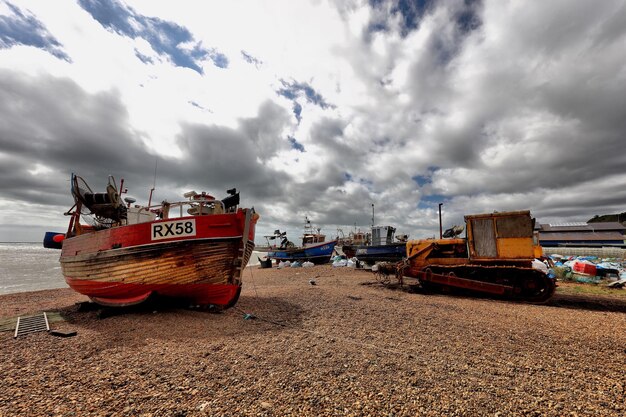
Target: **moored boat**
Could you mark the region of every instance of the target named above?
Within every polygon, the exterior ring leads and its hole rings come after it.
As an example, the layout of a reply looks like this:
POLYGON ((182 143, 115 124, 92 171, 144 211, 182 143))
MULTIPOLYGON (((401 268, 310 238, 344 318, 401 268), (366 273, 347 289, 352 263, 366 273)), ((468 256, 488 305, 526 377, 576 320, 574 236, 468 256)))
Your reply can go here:
MULTIPOLYGON (((143 206, 133 204, 136 200, 126 197, 122 203, 114 178, 110 177, 105 193, 94 193, 80 176, 71 174, 71 193, 76 203, 70 211, 70 223, 62 245, 60 261, 65 280, 71 288, 100 304, 110 306, 126 306, 144 301, 152 294, 188 299, 194 305, 211 305, 221 308, 231 307, 237 302, 241 289, 243 271, 254 248, 255 226, 259 216, 251 209, 239 207, 239 194, 233 188, 225 199, 218 200, 208 194, 191 192, 184 194, 187 200, 143 206), (84 215, 92 215, 93 222, 90 226, 79 223, 84 215)), ((119 189, 124 192, 122 179, 119 189)))
POLYGON ((276 260, 277 262, 284 261, 296 261, 303 262, 308 261, 317 264, 328 263, 335 247, 337 243, 337 239, 328 241, 326 239, 326 235, 320 233, 321 228, 314 229, 306 216, 305 219, 304 233, 302 237, 302 246, 296 246, 286 238, 286 233, 280 234, 281 239, 275 239, 280 241, 280 246, 276 245, 272 246, 268 238, 268 244, 270 248, 267 253, 267 258, 276 260))
POLYGON ((394 241, 394 237, 396 229, 390 226, 375 226, 371 228, 371 233, 355 233, 356 240, 347 239, 345 243, 341 245, 341 250, 346 257, 351 258, 355 257, 360 261, 370 264, 378 262, 397 262, 406 256, 406 236, 396 237, 398 241, 394 241))

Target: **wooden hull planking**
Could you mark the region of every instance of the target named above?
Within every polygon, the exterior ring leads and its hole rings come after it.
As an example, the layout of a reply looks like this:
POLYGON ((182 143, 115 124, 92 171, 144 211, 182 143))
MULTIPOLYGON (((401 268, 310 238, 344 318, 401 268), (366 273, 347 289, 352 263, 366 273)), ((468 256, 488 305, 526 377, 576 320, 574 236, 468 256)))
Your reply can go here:
POLYGON ((155 229, 151 225, 157 222, 108 229, 77 236, 64 241, 60 262, 66 281, 71 288, 103 305, 120 306, 140 303, 154 293, 166 296, 185 298, 195 304, 228 307, 235 303, 240 293, 242 268, 246 265, 254 248, 254 225, 257 217, 252 218, 248 233, 247 245, 243 254, 243 236, 245 215, 240 211, 235 214, 195 217, 197 228, 195 235, 161 240, 150 239, 150 231, 155 229))

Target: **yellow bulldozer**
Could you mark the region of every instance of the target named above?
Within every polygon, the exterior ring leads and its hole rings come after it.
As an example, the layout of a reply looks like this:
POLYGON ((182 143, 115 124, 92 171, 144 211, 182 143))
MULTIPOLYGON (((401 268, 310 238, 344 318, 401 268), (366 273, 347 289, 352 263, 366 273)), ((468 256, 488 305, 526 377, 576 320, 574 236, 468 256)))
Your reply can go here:
POLYGON ((504 296, 515 299, 538 303, 545 302, 553 296, 556 286, 555 281, 544 272, 531 266, 534 260, 543 254, 534 230, 534 221, 529 210, 524 211, 502 212, 465 216, 466 238, 449 238, 414 240, 407 242, 407 256, 401 272, 403 276, 417 278, 423 288, 435 290, 447 288, 460 288, 468 290, 504 296))

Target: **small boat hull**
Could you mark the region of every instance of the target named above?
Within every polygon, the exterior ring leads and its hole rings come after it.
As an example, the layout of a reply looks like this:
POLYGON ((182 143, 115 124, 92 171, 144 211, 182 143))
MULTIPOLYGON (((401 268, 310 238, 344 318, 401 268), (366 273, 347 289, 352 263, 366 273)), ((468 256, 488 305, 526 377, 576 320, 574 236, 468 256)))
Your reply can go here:
POLYGON ((355 257, 360 261, 372 264, 376 262, 395 262, 399 261, 404 257, 406 257, 406 243, 394 243, 386 245, 343 245, 341 248, 344 254, 349 258, 355 257))
POLYGON ((143 302, 152 294, 188 299, 193 305, 211 305, 226 308, 236 304, 241 288, 241 272, 247 263, 254 247, 254 233, 255 215, 251 216, 248 239, 243 238, 246 215, 242 209, 235 213, 210 216, 196 216, 179 218, 174 221, 159 221, 112 228, 84 234, 64 240, 60 262, 67 284, 76 291, 89 297, 97 303, 110 306, 125 306, 143 302), (169 231, 175 234, 177 224, 190 225, 193 219, 193 233, 185 235, 183 227, 180 236, 160 236, 169 231))
POLYGON ((330 242, 326 242, 302 248, 285 249, 268 251, 267 257, 279 261, 289 261, 291 262, 296 261, 303 262, 308 261, 317 264, 324 264, 330 262, 330 258, 337 243, 335 240, 330 242))

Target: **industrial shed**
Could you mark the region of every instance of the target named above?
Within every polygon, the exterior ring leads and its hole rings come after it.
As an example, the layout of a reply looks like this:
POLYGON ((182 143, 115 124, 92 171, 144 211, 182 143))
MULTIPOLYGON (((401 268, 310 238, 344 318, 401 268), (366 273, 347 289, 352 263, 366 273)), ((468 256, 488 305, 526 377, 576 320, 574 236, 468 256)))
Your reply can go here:
POLYGON ((557 247, 559 246, 572 247, 582 246, 587 247, 600 247, 605 246, 626 247, 626 227, 618 222, 592 223, 584 223, 543 224, 539 224, 536 228, 538 232, 540 244, 547 247, 557 247))

